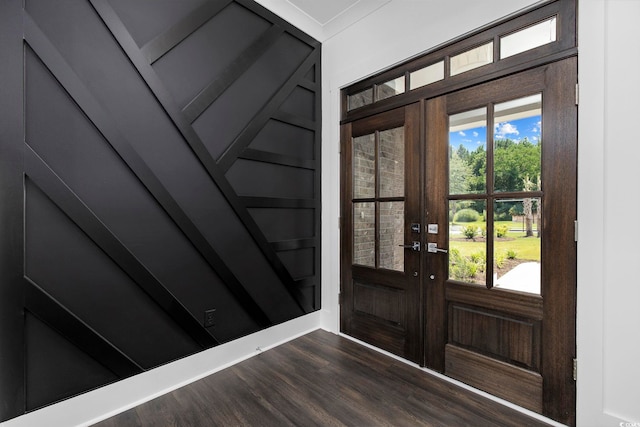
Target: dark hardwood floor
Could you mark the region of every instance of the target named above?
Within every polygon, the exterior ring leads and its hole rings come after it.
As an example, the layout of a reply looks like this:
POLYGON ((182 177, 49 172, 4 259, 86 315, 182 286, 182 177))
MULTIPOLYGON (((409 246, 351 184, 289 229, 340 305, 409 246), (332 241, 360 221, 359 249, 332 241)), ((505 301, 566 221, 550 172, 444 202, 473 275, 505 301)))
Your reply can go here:
POLYGON ((148 426, 431 426, 547 426, 547 424, 448 383, 429 374, 329 332, 318 330, 146 403, 97 424, 98 427, 148 426))

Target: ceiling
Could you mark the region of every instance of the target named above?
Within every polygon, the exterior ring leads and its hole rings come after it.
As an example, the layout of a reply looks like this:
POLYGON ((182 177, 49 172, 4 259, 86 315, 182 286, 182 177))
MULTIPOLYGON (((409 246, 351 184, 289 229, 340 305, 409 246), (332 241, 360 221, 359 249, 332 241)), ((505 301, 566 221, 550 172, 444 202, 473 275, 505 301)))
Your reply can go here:
MULTIPOLYGON (((289 9, 297 11, 295 12, 304 17, 307 22, 306 29, 309 30, 309 25, 314 27, 312 33, 318 38, 323 41, 338 33, 391 1, 392 0, 286 0, 278 5, 280 9, 287 4, 289 9)), ((275 6, 275 1, 271 0, 263 0, 262 3, 273 3, 275 6)))
POLYGON ((323 26, 358 3, 362 3, 362 0, 324 0, 320 1, 316 0, 288 0, 289 2, 318 23, 323 26))

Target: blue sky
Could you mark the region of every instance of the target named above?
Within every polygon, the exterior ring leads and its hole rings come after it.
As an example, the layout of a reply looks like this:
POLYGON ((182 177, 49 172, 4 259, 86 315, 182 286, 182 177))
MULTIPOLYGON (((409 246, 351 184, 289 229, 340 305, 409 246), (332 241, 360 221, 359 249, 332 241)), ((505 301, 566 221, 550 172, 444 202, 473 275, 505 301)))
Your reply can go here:
MULTIPOLYGON (((536 142, 540 140, 541 120, 540 115, 531 117, 499 123, 495 126, 494 138, 499 139, 510 139, 516 141, 520 141, 526 137, 529 141, 536 142)), ((478 146, 482 145, 486 147, 486 137, 487 127, 479 127, 477 128, 467 129, 463 131, 453 132, 449 133, 449 142, 456 149, 461 144, 470 151, 474 151, 478 146)))

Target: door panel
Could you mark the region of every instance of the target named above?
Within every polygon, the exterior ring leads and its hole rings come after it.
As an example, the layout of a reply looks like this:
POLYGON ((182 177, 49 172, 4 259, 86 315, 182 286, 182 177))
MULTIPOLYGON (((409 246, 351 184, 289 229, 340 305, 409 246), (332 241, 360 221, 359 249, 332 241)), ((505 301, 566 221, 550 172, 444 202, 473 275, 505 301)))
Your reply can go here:
POLYGON ((341 314, 342 330, 353 336, 374 344, 386 350, 417 362, 420 357, 420 332, 419 252, 402 246, 416 241, 419 249, 421 245, 419 217, 419 163, 420 159, 419 138, 420 106, 417 104, 343 126, 343 172, 342 295, 341 314), (411 231, 411 224, 418 224, 418 232, 411 231))
POLYGON ((450 253, 427 253, 426 292, 436 298, 427 300, 425 363, 440 370, 439 358, 443 349, 437 345, 444 342, 444 373, 471 385, 556 419, 571 423, 575 399, 575 384, 572 378, 572 360, 575 356, 575 247, 573 226, 576 215, 576 108, 573 95, 577 77, 575 58, 563 61, 431 100, 427 103, 427 128, 449 122, 449 127, 428 133, 426 167, 428 175, 426 194, 428 222, 436 222, 446 231, 437 236, 428 235, 428 241, 448 249, 450 253), (467 149, 465 140, 456 137, 482 134, 477 126, 483 122, 490 124, 491 130, 480 136, 487 143, 478 149, 467 149), (436 335, 431 324, 448 323, 448 329, 436 335), (436 299, 444 291, 446 319, 439 315, 443 302, 436 299), (442 186, 434 190, 429 180, 439 178, 442 186), (458 174, 466 174, 469 184, 461 186, 458 174), (523 124, 535 122, 535 135, 523 124), (482 166, 473 170, 474 159, 482 166), (467 164, 470 169, 464 170, 459 164, 467 164))

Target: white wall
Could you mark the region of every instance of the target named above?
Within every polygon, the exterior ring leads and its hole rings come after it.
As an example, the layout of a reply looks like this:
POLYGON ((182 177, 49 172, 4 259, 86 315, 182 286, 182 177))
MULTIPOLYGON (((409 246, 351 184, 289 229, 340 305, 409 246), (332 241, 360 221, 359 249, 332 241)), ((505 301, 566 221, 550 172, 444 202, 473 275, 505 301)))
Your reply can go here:
POLYGON ((640 18, 640 0, 581 0, 579 7, 579 69, 580 91, 579 124, 579 211, 578 282, 578 424, 586 426, 618 426, 623 421, 640 424, 640 366, 637 361, 640 350, 640 281, 635 270, 640 260, 640 251, 634 232, 636 222, 626 214, 640 211, 640 200, 638 196, 640 145, 637 141, 638 110, 637 101, 640 97, 640 87, 637 82, 640 65, 640 32, 637 23, 640 18))

